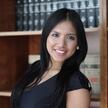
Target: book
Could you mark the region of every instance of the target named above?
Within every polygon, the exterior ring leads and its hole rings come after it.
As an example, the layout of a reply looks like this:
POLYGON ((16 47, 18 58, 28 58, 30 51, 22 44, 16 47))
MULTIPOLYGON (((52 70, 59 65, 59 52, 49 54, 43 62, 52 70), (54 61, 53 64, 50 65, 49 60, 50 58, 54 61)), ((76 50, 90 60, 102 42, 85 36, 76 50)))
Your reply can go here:
POLYGON ((40 13, 39 12, 35 12, 37 13, 34 13, 34 30, 40 30, 40 19, 39 21, 40 17, 40 13))
POLYGON ((20 0, 24 3, 22 4, 26 4, 30 1, 28 0, 20 0))
POLYGON ((65 6, 66 4, 66 8, 73 9, 73 6, 74 4, 72 0, 68 1, 67 0, 65 6))
POLYGON ((100 17, 99 12, 99 6, 100 8, 99 0, 94 0, 95 12, 95 27, 98 27, 99 25, 99 21, 100 17))
POLYGON ((78 0, 74 0, 73 5, 73 9, 78 13, 80 13, 79 1, 78 0))
POLYGON ((23 15, 21 14, 17 14, 16 17, 16 30, 18 31, 22 31, 23 29, 23 15))
POLYGON ((46 20, 46 11, 47 13, 46 8, 46 0, 40 0, 40 29, 42 29, 46 20))
POLYGON ((22 31, 23 29, 23 2, 21 0, 17 0, 16 5, 16 30, 18 31, 22 31))
POLYGON ((34 30, 34 13, 29 13, 28 16, 28 30, 31 30, 29 31, 34 30))
MULTIPOLYGON (((45 15, 45 19, 46 21, 48 17, 49 17, 56 7, 53 7, 54 5, 52 0, 46 0, 46 10, 45 15)), ((55 1, 56 1, 57 0, 55 0, 55 1)))
POLYGON ((28 18, 29 9, 29 5, 30 4, 27 3, 23 4, 23 11, 22 16, 23 14, 23 31, 27 31, 28 29, 28 24, 29 18, 28 20, 29 16, 28 18))
POLYGON ((80 0, 80 8, 79 13, 82 21, 85 28, 89 27, 88 26, 87 13, 86 4, 85 0, 80 0))
POLYGON ((92 87, 92 95, 96 95, 95 96, 97 95, 97 97, 100 93, 100 55, 98 54, 88 54, 86 57, 86 58, 83 63, 82 63, 80 68, 82 72, 86 75, 91 83, 92 87))
POLYGON ((94 27, 95 27, 95 8, 93 0, 88 0, 87 11, 87 16, 88 26, 89 28, 94 27))
POLYGON ((34 19, 34 30, 40 30, 40 4, 37 0, 36 2, 38 3, 34 3, 33 7, 34 11, 33 13, 34 19))
POLYGON ((28 22, 29 20, 28 13, 24 13, 23 16, 23 31, 27 31, 28 29, 28 25, 29 27, 28 22))
POLYGON ((59 9, 59 1, 55 0, 56 1, 52 1, 52 12, 57 11, 55 10, 59 9))
POLYGON ((65 7, 64 3, 65 4, 64 0, 59 0, 57 6, 58 4, 57 8, 58 7, 57 9, 65 8, 65 7))

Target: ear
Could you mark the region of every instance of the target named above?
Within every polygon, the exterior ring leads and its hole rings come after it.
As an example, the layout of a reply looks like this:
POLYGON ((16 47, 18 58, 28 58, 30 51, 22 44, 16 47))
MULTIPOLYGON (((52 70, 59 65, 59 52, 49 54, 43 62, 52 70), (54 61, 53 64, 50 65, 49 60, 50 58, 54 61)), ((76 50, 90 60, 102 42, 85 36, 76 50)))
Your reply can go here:
POLYGON ((79 46, 77 46, 76 49, 79 50, 79 46))

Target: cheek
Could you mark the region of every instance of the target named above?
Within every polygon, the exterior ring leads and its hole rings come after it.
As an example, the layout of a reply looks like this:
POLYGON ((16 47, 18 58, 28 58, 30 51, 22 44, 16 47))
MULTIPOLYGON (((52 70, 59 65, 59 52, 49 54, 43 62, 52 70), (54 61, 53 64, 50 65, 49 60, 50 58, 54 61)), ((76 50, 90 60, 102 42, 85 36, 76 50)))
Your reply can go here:
POLYGON ((54 45, 55 44, 54 40, 49 37, 48 38, 46 43, 48 48, 49 47, 50 47, 54 45))
POLYGON ((46 45, 47 50, 49 53, 49 42, 47 38, 46 45))
POLYGON ((68 45, 68 50, 72 53, 74 53, 76 51, 77 43, 73 43, 70 45, 68 45))
POLYGON ((48 38, 46 42, 46 46, 48 51, 49 52, 53 44, 51 40, 51 39, 48 38))

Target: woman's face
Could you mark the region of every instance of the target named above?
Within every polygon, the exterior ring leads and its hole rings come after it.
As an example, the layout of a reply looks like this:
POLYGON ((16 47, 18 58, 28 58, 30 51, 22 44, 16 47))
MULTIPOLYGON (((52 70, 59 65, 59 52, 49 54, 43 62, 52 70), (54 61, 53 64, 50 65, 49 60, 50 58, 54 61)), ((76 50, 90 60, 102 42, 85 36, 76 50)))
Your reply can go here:
POLYGON ((53 64, 55 63, 59 63, 61 64, 67 59, 71 56, 73 55, 76 50, 77 44, 77 40, 76 31, 71 22, 67 21, 62 21, 64 22, 61 22, 54 27, 50 33, 47 39, 47 44, 46 42, 48 52, 51 58, 53 64))

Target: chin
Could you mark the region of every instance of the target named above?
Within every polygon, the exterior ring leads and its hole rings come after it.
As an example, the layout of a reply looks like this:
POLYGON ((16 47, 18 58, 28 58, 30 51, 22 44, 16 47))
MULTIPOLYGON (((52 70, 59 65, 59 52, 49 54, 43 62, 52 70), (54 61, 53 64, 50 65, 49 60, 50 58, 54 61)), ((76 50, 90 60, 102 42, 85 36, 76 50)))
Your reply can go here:
POLYGON ((59 59, 55 59, 53 60, 58 63, 62 63, 66 60, 62 59, 58 58, 59 59))

